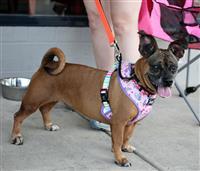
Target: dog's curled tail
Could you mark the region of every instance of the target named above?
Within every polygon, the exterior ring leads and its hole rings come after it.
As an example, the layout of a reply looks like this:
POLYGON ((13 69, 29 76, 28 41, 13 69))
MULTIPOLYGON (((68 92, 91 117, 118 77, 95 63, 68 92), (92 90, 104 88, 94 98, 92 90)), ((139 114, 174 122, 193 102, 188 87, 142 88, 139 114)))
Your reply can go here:
POLYGON ((42 60, 41 64, 41 68, 44 68, 46 72, 50 74, 51 75, 56 75, 58 74, 64 69, 65 65, 65 56, 62 50, 58 48, 54 47, 56 48, 51 48, 47 51, 42 60), (54 60, 55 57, 57 57, 57 60, 54 60))

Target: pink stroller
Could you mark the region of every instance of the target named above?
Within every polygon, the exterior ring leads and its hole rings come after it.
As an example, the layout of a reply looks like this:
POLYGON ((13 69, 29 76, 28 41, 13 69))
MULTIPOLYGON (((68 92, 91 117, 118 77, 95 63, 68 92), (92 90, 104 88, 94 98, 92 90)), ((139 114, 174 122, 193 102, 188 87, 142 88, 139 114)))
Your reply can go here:
POLYGON ((175 85, 180 94, 184 99, 186 103, 193 113, 200 126, 200 120, 198 114, 194 110, 185 96, 188 94, 195 91, 200 85, 198 85, 195 87, 188 87, 189 71, 190 64, 191 64, 200 58, 200 54, 194 57, 190 61, 190 53, 191 49, 200 49, 200 0, 143 0, 139 16, 139 30, 144 30, 145 32, 163 40, 170 41, 177 39, 185 38, 189 42, 188 57, 188 62, 179 69, 179 72, 186 68, 187 69, 186 80, 186 86, 185 93, 183 92, 176 81, 175 85))

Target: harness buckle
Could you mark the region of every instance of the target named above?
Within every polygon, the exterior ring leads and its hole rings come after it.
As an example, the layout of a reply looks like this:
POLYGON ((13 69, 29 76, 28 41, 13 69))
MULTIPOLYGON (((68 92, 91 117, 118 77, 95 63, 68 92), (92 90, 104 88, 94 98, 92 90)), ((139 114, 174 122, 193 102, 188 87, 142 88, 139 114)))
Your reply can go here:
POLYGON ((147 103, 147 105, 153 105, 154 101, 155 103, 155 98, 153 98, 149 97, 149 99, 147 103))
POLYGON ((109 102, 108 99, 108 89, 101 89, 100 93, 102 102, 109 102))

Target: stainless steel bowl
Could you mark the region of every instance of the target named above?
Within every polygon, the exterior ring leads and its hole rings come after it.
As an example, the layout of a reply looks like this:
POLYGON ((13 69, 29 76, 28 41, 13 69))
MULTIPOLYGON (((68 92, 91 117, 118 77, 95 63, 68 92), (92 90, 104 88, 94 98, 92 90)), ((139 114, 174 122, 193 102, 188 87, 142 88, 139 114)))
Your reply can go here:
POLYGON ((2 86, 2 96, 7 99, 19 101, 23 99, 22 98, 30 82, 30 79, 24 78, 19 78, 13 77, 15 78, 8 78, 2 79, 1 78, 0 83, 2 86))

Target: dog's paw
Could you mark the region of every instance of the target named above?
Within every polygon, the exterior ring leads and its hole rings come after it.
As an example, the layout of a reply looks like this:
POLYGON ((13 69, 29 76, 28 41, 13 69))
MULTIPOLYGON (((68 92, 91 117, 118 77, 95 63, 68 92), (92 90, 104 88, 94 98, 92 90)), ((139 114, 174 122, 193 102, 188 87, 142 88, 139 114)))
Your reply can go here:
POLYGON ((137 150, 136 149, 134 146, 129 145, 126 147, 122 147, 122 151, 125 152, 132 153, 137 150))
POLYGON ((122 158, 122 160, 120 161, 115 161, 116 164, 122 167, 131 167, 132 165, 126 158, 122 158))
POLYGON ((56 131, 60 129, 58 125, 54 124, 49 124, 51 125, 46 125, 45 128, 46 130, 51 131, 56 131))
POLYGON ((11 139, 11 144, 18 145, 23 145, 23 137, 20 135, 16 136, 13 136, 11 139))

